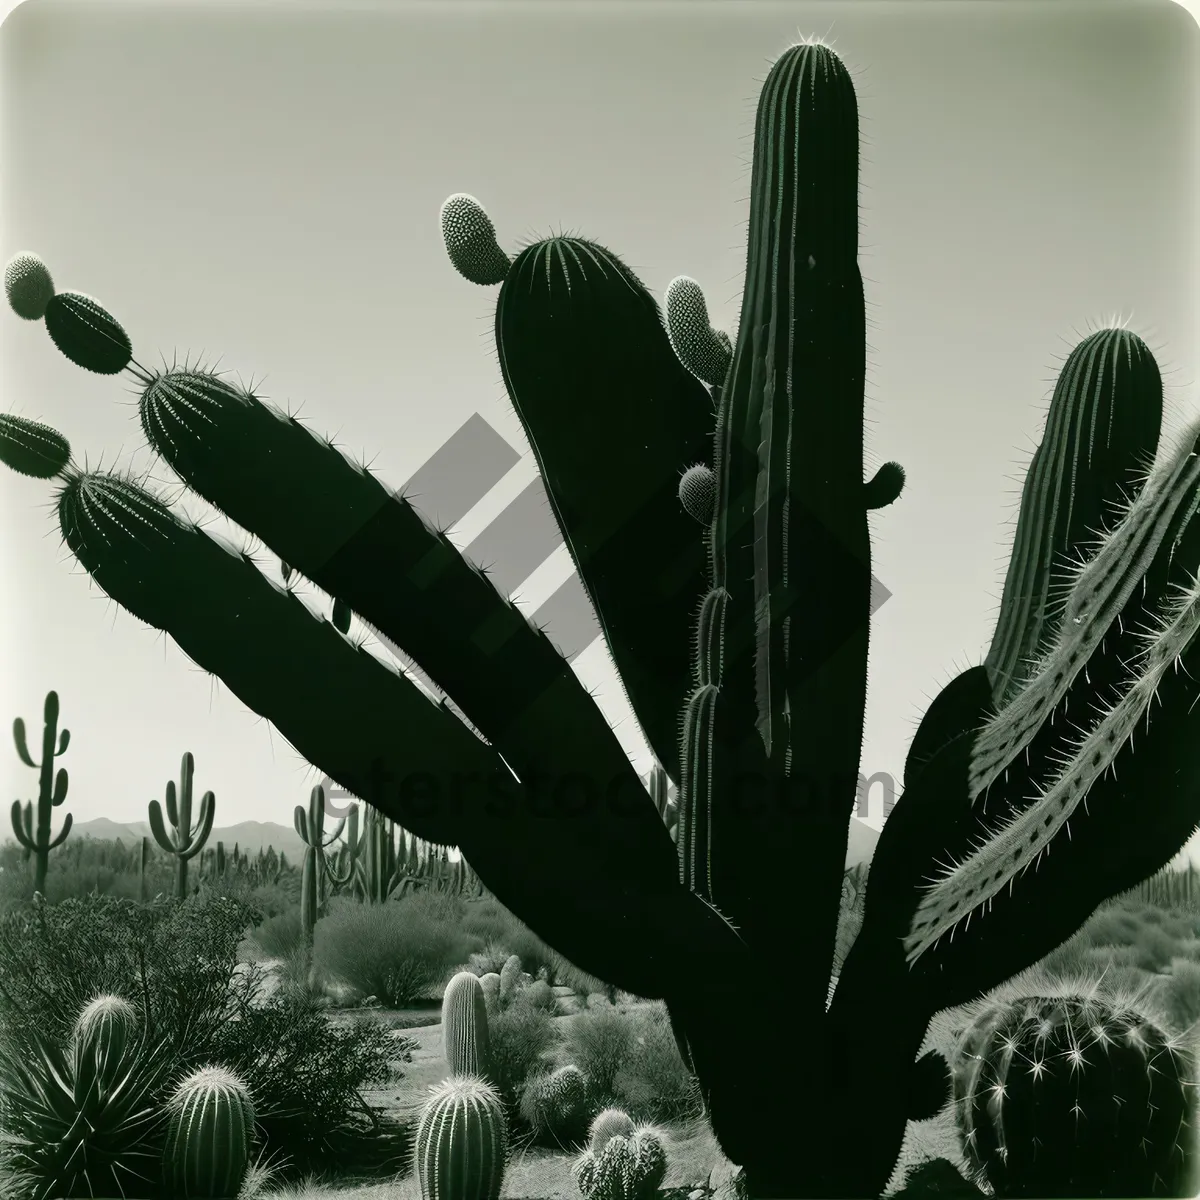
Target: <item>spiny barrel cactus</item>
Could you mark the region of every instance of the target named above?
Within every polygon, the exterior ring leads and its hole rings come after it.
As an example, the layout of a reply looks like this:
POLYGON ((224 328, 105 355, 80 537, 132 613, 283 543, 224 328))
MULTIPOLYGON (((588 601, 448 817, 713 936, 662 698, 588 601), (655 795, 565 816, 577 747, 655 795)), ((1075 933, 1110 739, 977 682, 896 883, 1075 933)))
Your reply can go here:
POLYGON ((493 1087, 479 1078, 454 1076, 433 1089, 421 1112, 415 1136, 416 1169, 423 1200, 499 1200, 506 1167, 507 1127, 502 1100, 493 1087))
POLYGON ((628 1137, 633 1131, 635 1127, 633 1120, 623 1109, 610 1107, 602 1110, 594 1117, 589 1128, 589 1147, 593 1154, 599 1154, 614 1136, 628 1137))
POLYGON ((1018 538, 990 651, 934 697, 909 746, 903 786, 873 855, 862 923, 830 995, 849 822, 857 806, 872 601, 868 515, 902 496, 899 464, 864 471, 865 310, 858 260, 859 114, 851 73, 828 45, 807 40, 783 52, 764 80, 755 117, 746 274, 736 338, 725 344, 694 281, 670 286, 665 309, 614 251, 582 236, 542 238, 509 258, 480 202, 460 192, 441 212, 449 259, 474 284, 499 285, 494 330, 505 386, 533 451, 552 508, 650 750, 679 789, 675 840, 612 729, 563 654, 401 494, 253 391, 196 365, 153 371, 132 357, 120 326, 97 302, 53 296, 43 317, 67 357, 96 372, 125 368, 138 385, 144 436, 184 483, 339 604, 407 652, 454 703, 441 703, 260 571, 249 554, 217 539, 128 477, 65 465, 55 477, 58 522, 68 548, 109 598, 173 640, 340 786, 429 844, 459 847, 489 892, 572 964, 639 996, 665 1000, 681 1056, 695 1070, 716 1137, 757 1200, 879 1195, 891 1176, 909 1118, 937 1109, 950 1085, 943 1068, 920 1050, 931 1015, 983 995, 1069 938, 1100 903, 1149 877, 1177 854, 1200 820, 1200 776, 1191 715, 1200 696, 1200 425, 1159 454, 1163 392, 1152 353, 1129 329, 1099 329, 1082 341, 1061 373, 1020 511, 1018 538), (774 970, 781 943, 803 965, 785 1012, 762 1017, 772 1055, 730 1056, 723 1029, 744 981, 774 970), (699 463, 713 472, 712 517, 699 523, 680 500, 680 478, 699 463), (867 1078, 875 1101, 869 1129, 849 1120, 867 1078), (762 871, 763 846, 789 869, 762 871))
POLYGON ((73 814, 67 813, 57 835, 51 835, 52 810, 64 803, 68 792, 69 778, 67 770, 61 767, 55 772, 55 760, 66 752, 70 742, 70 731, 64 727, 59 733, 58 725, 60 709, 58 693, 50 691, 44 701, 42 755, 40 763, 35 763, 29 752, 24 721, 19 717, 14 720, 13 733, 18 754, 25 765, 40 772, 36 809, 31 801, 23 806, 19 800, 13 802, 11 813, 12 828, 17 841, 32 857, 34 865, 34 892, 44 894, 50 852, 63 844, 71 831, 73 814))
POLYGON ((479 978, 470 971, 462 971, 453 976, 447 985, 444 993, 441 1013, 445 1058, 454 1075, 488 1077, 491 1069, 488 1016, 485 993, 479 978))
POLYGON ((967 1155, 998 1197, 1194 1196, 1197 1178, 1194 1065, 1181 1037, 1172 1035, 1131 1000, 1092 991, 1016 997, 985 1008, 963 1036, 961 1078, 957 1105, 967 1155))
POLYGON ((123 996, 103 994, 96 997, 83 1008, 74 1027, 73 1041, 76 1054, 87 1053, 95 1054, 103 1060, 116 1060, 124 1056, 138 1031, 140 1022, 136 1008, 123 996))
POLYGON ((647 1200, 659 1190, 667 1169, 667 1156, 661 1134, 651 1126, 636 1126, 627 1134, 615 1134, 607 1139, 599 1150, 588 1148, 573 1166, 573 1176, 586 1200, 647 1200))
POLYGON ((237 1074, 217 1065, 196 1069, 180 1082, 168 1101, 169 1125, 162 1159, 171 1195, 192 1200, 236 1197, 249 1167, 254 1133, 255 1109, 247 1086, 237 1074))

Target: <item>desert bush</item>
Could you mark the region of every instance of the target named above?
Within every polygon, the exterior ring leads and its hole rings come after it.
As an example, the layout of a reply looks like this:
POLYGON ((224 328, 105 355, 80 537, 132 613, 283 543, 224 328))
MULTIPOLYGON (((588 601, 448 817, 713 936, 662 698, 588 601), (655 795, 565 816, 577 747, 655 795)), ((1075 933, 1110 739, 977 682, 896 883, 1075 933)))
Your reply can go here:
POLYGON ((557 1026, 550 1014, 525 1003, 516 1003, 497 1013, 489 1019, 489 1033, 491 1052, 492 1080, 511 1113, 518 1113, 522 1091, 530 1077, 545 1070, 549 1054, 561 1040, 557 1026))
POLYGON ((557 999, 550 984, 543 979, 536 979, 517 992, 514 1002, 525 1004, 553 1015, 557 1013, 558 1007, 557 999))
POLYGON ((504 943, 494 940, 488 940, 480 950, 470 954, 466 968, 479 977, 493 973, 499 974, 504 963, 512 953, 504 943))
POLYGON ((589 1122, 595 1111, 586 1078, 577 1066, 568 1064, 553 1070, 540 1072, 529 1077, 522 1090, 519 1107, 520 1118, 530 1130, 536 1142, 564 1147, 578 1143, 586 1138, 589 1122))
POLYGON ((252 935, 253 941, 264 954, 270 958, 287 959, 295 955, 305 947, 299 909, 295 906, 289 906, 286 910, 266 919, 254 928, 252 935))
POLYGON ((1170 974, 1159 981, 1155 991, 1155 996, 1174 1028, 1180 1032, 1190 1031, 1193 1025, 1200 1020, 1200 964, 1191 958, 1177 957, 1170 962, 1170 974))
POLYGON ((602 1003, 585 1010, 574 1017, 566 1034, 564 1052, 566 1061, 576 1064, 587 1078, 595 1101, 606 1103, 615 1095, 616 1077, 626 1062, 632 1059, 637 1049, 638 1028, 628 1014, 607 1003, 602 1003))
POLYGON ((632 1051, 620 1065, 612 1080, 612 1097, 605 1102, 615 1103, 640 1121, 664 1121, 697 1116, 702 1112, 699 1084, 682 1059, 665 1005, 657 1001, 624 1014, 634 1033, 632 1051))
POLYGON ((415 1041, 371 1020, 330 1024, 319 1001, 295 992, 284 992, 228 1023, 211 1045, 211 1055, 245 1079, 256 1099, 257 1122, 267 1151, 285 1161, 284 1173, 291 1177, 316 1171, 343 1170, 363 1171, 368 1163, 379 1173, 399 1170, 407 1145, 392 1126, 382 1120, 382 1114, 364 1105, 362 1089, 390 1081, 401 1064, 411 1062, 415 1041))
POLYGON ((257 914, 230 898, 195 895, 182 902, 166 899, 144 905, 113 896, 89 895, 51 905, 38 898, 0 915, 0 1009, 11 1032, 36 1028, 55 1037, 66 1037, 79 1010, 99 991, 123 995, 139 1006, 147 1025, 180 1048, 205 1042, 223 1022, 234 1017, 249 1004, 262 975, 238 966, 238 947, 257 914))
POLYGON ((389 1006, 400 1007, 426 997, 478 948, 478 941, 453 920, 454 905, 432 892, 422 891, 383 905, 366 905, 342 897, 331 901, 328 914, 318 921, 314 933, 313 962, 315 967, 340 980, 363 996, 373 995, 389 1006))

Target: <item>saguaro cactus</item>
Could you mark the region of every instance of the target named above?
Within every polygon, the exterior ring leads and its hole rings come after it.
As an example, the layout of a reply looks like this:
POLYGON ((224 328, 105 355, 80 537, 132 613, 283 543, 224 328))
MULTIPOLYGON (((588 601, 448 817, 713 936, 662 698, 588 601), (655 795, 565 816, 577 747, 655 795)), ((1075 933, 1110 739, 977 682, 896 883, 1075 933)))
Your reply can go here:
POLYGON ((34 866, 33 884, 35 892, 44 893, 50 852, 64 843, 69 834, 73 819, 70 813, 65 815, 62 827, 56 836, 51 833, 52 810, 65 802, 69 784, 68 771, 64 768, 54 769, 54 760, 67 751, 71 733, 65 728, 58 732, 59 698, 55 691, 47 693, 44 705, 44 720, 41 762, 35 763, 28 750, 24 720, 19 717, 14 720, 13 731, 17 751, 24 765, 39 771, 39 790, 35 810, 33 802, 14 801, 11 810, 12 827, 17 840, 32 858, 34 866))
POLYGON ((306 848, 302 864, 300 897, 302 930, 305 943, 311 945, 314 928, 320 911, 322 879, 328 869, 326 850, 341 834, 347 820, 341 817, 327 837, 324 830, 325 808, 325 794, 323 786, 317 785, 311 790, 308 810, 298 804, 294 811, 294 823, 296 831, 306 848))
POLYGON ((666 289, 665 311, 614 251, 578 236, 540 239, 510 258, 478 200, 459 192, 441 211, 450 261, 475 285, 499 285, 494 330, 504 381, 639 724, 679 795, 676 842, 601 711, 554 644, 403 497, 318 435, 225 377, 193 367, 150 370, 133 357, 123 327, 93 300, 45 298, 50 272, 23 258, 19 315, 43 320, 66 357, 99 375, 125 369, 139 387, 144 436, 182 481, 340 605, 399 646, 455 701, 452 709, 349 638, 255 566, 129 478, 58 464, 65 441, 19 424, 0 425, 0 446, 57 480, 57 517, 66 545, 108 596, 175 642, 370 811, 432 845, 458 846, 489 891, 568 960, 622 989, 666 1002, 679 1050, 697 1074, 714 1132, 757 1200, 879 1195, 892 1173, 908 1119, 934 1113, 950 1093, 945 1063, 919 1052, 932 1014, 983 995, 1069 938, 1102 901, 1137 884, 1173 858, 1200 820, 1200 765, 1192 714, 1200 697, 1200 426, 1193 427, 1146 480, 1162 424, 1161 380, 1150 350, 1126 328, 1095 331, 1063 368, 1023 504, 992 650, 933 699, 908 749, 903 788, 872 859, 862 920, 830 997, 849 822, 856 808, 872 594, 867 514, 899 499, 905 472, 894 462, 863 478, 864 300, 858 262, 858 106, 849 71, 827 45, 803 41, 782 54, 764 81, 755 120, 745 289, 736 340, 712 328, 700 285, 682 275, 666 289), (723 1028, 746 980, 776 969, 780 944, 801 965, 784 1011, 761 1016, 771 1055, 729 1055, 723 1028), (851 1121, 870 1080, 871 1122, 851 1121), (790 869, 762 871, 764 846, 790 869))
POLYGON ((187 894, 189 861, 202 852, 212 828, 216 798, 211 790, 203 794, 196 824, 192 823, 194 759, 190 751, 183 754, 178 792, 174 781, 167 781, 165 794, 166 822, 164 820, 162 807, 156 799, 149 803, 149 823, 154 837, 163 850, 174 856, 176 863, 176 898, 183 899, 187 894))

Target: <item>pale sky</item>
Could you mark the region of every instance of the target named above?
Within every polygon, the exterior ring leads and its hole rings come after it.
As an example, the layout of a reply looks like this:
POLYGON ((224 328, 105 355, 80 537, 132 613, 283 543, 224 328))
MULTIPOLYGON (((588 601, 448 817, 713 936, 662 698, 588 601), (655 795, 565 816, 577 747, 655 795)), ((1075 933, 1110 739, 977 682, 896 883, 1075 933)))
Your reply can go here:
MULTIPOLYGON (((893 594, 874 620, 864 773, 901 774, 909 736, 928 698, 961 667, 980 660, 992 631, 1022 472, 1037 441, 1057 364, 1080 337, 1118 317, 1152 345, 1168 383, 1166 438, 1199 412, 1196 381, 1198 27, 1186 10, 1171 3, 747 4, 533 4, 137 6, 29 0, 0 29, 0 258, 31 249, 45 257, 59 287, 93 293, 123 322, 142 361, 204 353, 365 456, 388 482, 402 483, 475 412, 525 455, 452 534, 463 547, 533 478, 532 460, 503 391, 489 329, 497 292, 468 285, 448 265, 437 228, 440 202, 458 190, 481 198, 510 251, 530 238, 569 229, 613 247, 659 298, 672 277, 688 273, 704 286, 715 323, 732 330, 740 301, 754 102, 768 64, 799 35, 825 35, 854 73, 863 123, 862 258, 870 316, 868 469, 895 458, 909 474, 902 500, 872 518, 876 575, 893 594)), ((170 644, 103 598, 61 546, 44 482, 0 472, 0 629, 5 630, 0 715, 25 717, 36 745, 44 694, 57 688, 70 731, 68 812, 139 822, 190 748, 199 789, 216 791, 218 826, 248 819, 286 823, 318 775, 268 726, 170 644)), ((149 465, 126 380, 87 375, 58 354, 43 331, 0 312, 2 409, 49 422, 70 437, 78 459, 143 469, 149 465)), ((649 764, 602 647, 575 662, 643 770, 649 764)), ((519 589, 531 610, 571 573, 561 550, 519 589)), ((37 781, 11 748, 0 750, 0 796, 29 798, 37 781)), ((159 463, 152 476, 174 496, 170 471, 159 463)), ((867 823, 880 826, 878 792, 867 823)))

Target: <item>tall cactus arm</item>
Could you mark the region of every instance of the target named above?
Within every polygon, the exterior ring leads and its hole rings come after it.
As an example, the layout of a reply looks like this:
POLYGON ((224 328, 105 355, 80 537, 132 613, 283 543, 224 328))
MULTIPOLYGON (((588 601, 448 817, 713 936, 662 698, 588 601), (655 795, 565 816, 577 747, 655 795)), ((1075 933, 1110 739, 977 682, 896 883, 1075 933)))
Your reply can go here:
POLYGON ((675 357, 656 302, 634 273, 611 251, 589 240, 562 237, 539 241, 518 253, 500 290, 495 317, 495 334, 504 382, 535 455, 555 517, 592 603, 632 708, 655 756, 673 779, 679 776, 678 714, 690 684, 689 648, 685 631, 704 580, 705 548, 693 521, 679 508, 679 472, 711 456, 712 402, 704 386, 675 357))
POLYGON ((985 664, 991 674, 998 704, 1011 699, 1029 678, 1044 653, 1077 561, 1129 496, 1136 493, 1153 465, 1161 430, 1163 407, 1160 371, 1147 345, 1131 331, 1115 327, 1094 332, 1071 351, 1057 379, 1044 435, 1025 478, 1017 526, 995 633, 985 664))

